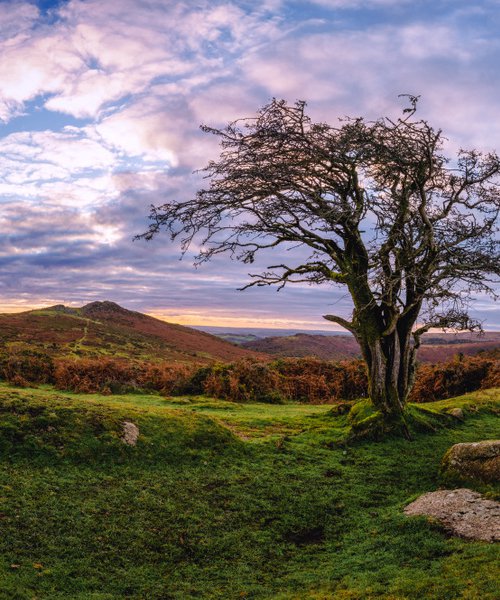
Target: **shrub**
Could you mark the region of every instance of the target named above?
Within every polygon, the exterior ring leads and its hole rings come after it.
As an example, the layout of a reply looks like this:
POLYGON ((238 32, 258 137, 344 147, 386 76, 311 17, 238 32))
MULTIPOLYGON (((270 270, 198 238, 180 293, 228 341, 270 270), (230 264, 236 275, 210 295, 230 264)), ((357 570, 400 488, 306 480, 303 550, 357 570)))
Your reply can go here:
POLYGON ((500 360, 495 360, 488 370, 486 377, 482 380, 481 385, 481 389, 485 389, 497 387, 500 387, 500 360))
POLYGON ((2 378, 16 385, 21 385, 20 382, 24 382, 23 386, 25 387, 31 383, 54 383, 54 363, 52 358, 44 353, 32 350, 24 350, 2 357, 0 364, 0 369, 2 378))
POLYGON ((83 393, 118 393, 137 388, 137 373, 132 363, 124 363, 110 359, 97 360, 93 359, 85 359, 83 360, 67 360, 58 362, 55 371, 55 384, 57 388, 83 393))
POLYGON ((333 362, 310 358, 303 359, 283 359, 274 363, 274 366, 286 380, 288 385, 288 392, 290 399, 302 402, 325 403, 334 401, 354 399, 367 396, 367 380, 365 367, 363 361, 353 361, 333 362))
POLYGON ((13 386, 23 388, 30 387, 30 382, 28 382, 25 378, 18 374, 15 374, 8 380, 9 384, 13 386))
MULTIPOLYGON (((368 395, 366 369, 362 360, 334 362, 311 358, 285 358, 267 364, 254 361, 245 361, 229 364, 204 367, 193 374, 187 386, 190 393, 205 394, 228 400, 239 402, 256 401, 271 402, 295 401, 315 404, 354 400, 368 395)), ((500 385, 500 361, 486 356, 464 357, 460 355, 449 362, 432 365, 425 364, 418 367, 415 385, 409 400, 415 402, 424 402, 447 398, 477 390, 500 385)))
MULTIPOLYGON (((156 391, 166 395, 193 394, 204 394, 231 401, 281 403, 288 401, 319 404, 346 401, 367 397, 367 378, 364 363, 359 360, 335 362, 311 358, 285 358, 268 363, 251 360, 200 367, 193 365, 128 361, 109 358, 97 359, 54 360, 49 356, 36 351, 25 350, 0 358, 0 372, 4 379, 17 386, 26 386, 38 383, 54 383, 57 388, 84 393, 116 394, 137 391, 156 391)), ((420 365, 410 400, 414 402, 432 401, 500 385, 500 360, 490 353, 471 357, 459 356, 445 363, 420 365)))
POLYGON ((54 379, 56 387, 81 393, 93 393, 116 394, 142 390, 158 391, 164 394, 172 394, 182 390, 192 373, 194 368, 183 365, 123 361, 114 359, 84 359, 80 360, 61 360, 56 363, 54 379))
POLYGON ((202 370, 202 387, 203 393, 223 399, 239 402, 257 401, 274 403, 285 401, 282 392, 283 385, 279 374, 268 364, 252 361, 243 361, 226 365, 218 364, 210 368, 202 370))
POLYGON ((336 363, 314 359, 297 359, 292 358, 278 360, 268 364, 256 361, 242 361, 224 365, 220 364, 209 367, 203 367, 194 373, 187 387, 190 393, 202 393, 224 399, 239 402, 257 401, 272 403, 281 403, 287 401, 294 401, 316 403, 328 403, 343 399, 352 399, 366 396, 367 390, 366 373, 362 361, 336 363))
POLYGON ((445 363, 419 365, 418 369, 415 384, 409 399, 414 402, 426 402, 444 399, 474 391, 481 388, 492 387, 500 384, 499 362, 492 359, 476 356, 467 356, 459 355, 452 360, 445 363))
POLYGON ((194 367, 182 364, 169 364, 163 363, 157 364, 147 363, 143 363, 138 370, 137 376, 140 387, 147 390, 154 390, 166 395, 173 395, 183 393, 187 383, 194 371, 194 367))

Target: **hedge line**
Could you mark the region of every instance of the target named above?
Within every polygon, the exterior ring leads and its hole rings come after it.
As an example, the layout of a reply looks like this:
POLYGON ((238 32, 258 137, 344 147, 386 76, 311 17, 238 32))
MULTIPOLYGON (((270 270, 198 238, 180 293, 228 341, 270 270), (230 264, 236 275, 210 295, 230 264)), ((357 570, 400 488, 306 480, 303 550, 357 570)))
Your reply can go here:
MULTIPOLYGON (((367 380, 363 361, 332 362, 309 358, 277 360, 269 363, 247 360, 229 364, 219 364, 203 367, 180 364, 137 362, 112 359, 53 360, 50 356, 36 352, 25 352, 0 358, 0 376, 12 384, 22 386, 49 383, 59 389, 85 393, 125 393, 135 391, 155 391, 166 395, 203 394, 237 402, 257 401, 275 403, 291 401, 315 403, 330 403, 342 400, 349 400, 367 396, 367 380)), ((415 385, 410 400, 416 402, 425 402, 451 397, 479 389, 500 386, 500 359, 486 356, 459 357, 445 363, 419 365, 415 385)))

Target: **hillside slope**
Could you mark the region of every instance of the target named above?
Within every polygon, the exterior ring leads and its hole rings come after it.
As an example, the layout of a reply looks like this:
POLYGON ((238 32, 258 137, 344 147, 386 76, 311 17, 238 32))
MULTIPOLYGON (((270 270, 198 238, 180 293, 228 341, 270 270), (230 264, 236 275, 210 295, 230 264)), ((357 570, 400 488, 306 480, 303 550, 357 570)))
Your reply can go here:
POLYGON ((267 337, 243 343, 241 346, 255 351, 262 352, 281 357, 307 357, 312 356, 323 359, 330 360, 342 360, 352 358, 356 358, 360 356, 360 348, 354 337, 347 335, 335 335, 335 336, 299 333, 292 335, 267 337))
MULTIPOLYGON (((240 344, 244 348, 258 352, 262 352, 281 357, 301 357, 312 356, 326 360, 340 360, 361 357, 360 348, 354 337, 347 335, 319 335, 298 333, 294 335, 269 337, 251 341, 240 344)), ((422 345, 419 350, 418 359, 422 362, 440 362, 445 361, 460 353, 467 355, 472 355, 482 351, 490 351, 500 346, 500 332, 488 332, 481 335, 466 332, 462 333, 431 333, 422 337, 422 345)))
POLYGON ((81 357, 94 358, 106 356, 147 360, 167 360, 177 362, 211 362, 215 360, 230 361, 257 355, 252 351, 241 348, 209 334, 176 324, 168 323, 144 314, 126 309, 111 301, 90 303, 78 309, 58 305, 39 310, 0 315, 0 353, 38 350, 56 357, 81 357))

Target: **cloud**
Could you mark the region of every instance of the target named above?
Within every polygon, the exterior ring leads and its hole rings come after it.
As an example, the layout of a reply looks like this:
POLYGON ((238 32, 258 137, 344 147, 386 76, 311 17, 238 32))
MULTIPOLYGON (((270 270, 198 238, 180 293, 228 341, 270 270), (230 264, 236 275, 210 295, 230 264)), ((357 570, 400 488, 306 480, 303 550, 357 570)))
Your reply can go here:
POLYGON ((420 115, 443 128, 458 142, 454 146, 467 145, 494 147, 500 133, 500 125, 494 115, 496 108, 495 96, 500 92, 493 74, 500 45, 496 40, 486 40, 484 29, 454 14, 450 14, 431 23, 420 19, 401 24, 375 23, 367 28, 307 32, 295 39, 285 39, 277 43, 271 56, 259 50, 241 57, 239 65, 246 78, 270 96, 275 95, 289 100, 306 99, 313 118, 332 122, 345 115, 376 118, 382 115, 397 115, 403 105, 397 96, 402 93, 421 94, 420 115))
POLYGON ((353 10, 351 9, 370 8, 395 7, 407 4, 411 4, 414 0, 309 0, 310 3, 330 9, 346 9, 353 10))
MULTIPOLYGON (((496 117, 500 84, 496 75, 500 48, 496 33, 499 18, 494 4, 484 1, 473 7, 464 2, 411 3, 386 0, 237 1, 127 0, 116 2, 69 0, 44 15, 32 1, 0 2, 0 119, 9 122, 10 133, 0 138, 0 193, 2 230, 6 233, 0 246, 1 286, 4 301, 13 305, 65 301, 77 304, 108 297, 132 307, 199 320, 208 312, 218 317, 255 318, 271 324, 278 314, 286 323, 294 319, 324 327, 320 317, 333 304, 347 315, 350 302, 334 288, 295 287, 276 294, 269 290, 234 291, 246 281, 246 267, 222 257, 195 271, 188 256, 180 263, 178 247, 161 237, 149 244, 132 241, 133 236, 145 230, 150 205, 190 197, 203 182, 198 175, 190 174, 218 153, 217 139, 198 130, 201 122, 218 128, 236 118, 250 116, 273 96, 307 100, 312 118, 332 122, 342 115, 399 115, 402 106, 396 95, 402 92, 421 94, 420 114, 446 130, 450 149, 462 146, 494 147, 500 138, 500 126, 496 117)), ((493 317, 483 301, 479 309, 493 317)))
POLYGON ((6 198, 23 198, 26 203, 46 204, 77 207, 81 210, 102 202, 116 195, 116 191, 111 186, 111 170, 116 161, 112 153, 103 146, 88 138, 83 131, 73 128, 68 128, 61 132, 44 131, 15 133, 0 139, 0 155, 3 167, 0 179, 0 194, 6 198))
POLYGON ((9 1, 5 0, 0 5, 0 40, 8 40, 12 43, 27 35, 32 27, 36 22, 40 14, 38 9, 34 4, 25 2, 19 3, 14 0, 9 1))
POLYGON ((53 23, 40 23, 28 32, 30 25, 34 25, 37 12, 32 5, 25 2, 14 3, 21 16, 19 20, 5 19, 10 36, 3 44, 0 62, 0 118, 7 120, 21 111, 25 103, 41 95, 47 95, 44 105, 47 109, 59 111, 78 117, 95 117, 106 107, 131 95, 144 93, 154 82, 190 78, 211 72, 213 78, 222 73, 229 58, 279 34, 279 28, 275 18, 258 21, 258 16, 245 12, 235 4, 203 1, 194 5, 181 2, 140 2, 124 0, 120 3, 72 0, 59 9, 58 19, 53 23))

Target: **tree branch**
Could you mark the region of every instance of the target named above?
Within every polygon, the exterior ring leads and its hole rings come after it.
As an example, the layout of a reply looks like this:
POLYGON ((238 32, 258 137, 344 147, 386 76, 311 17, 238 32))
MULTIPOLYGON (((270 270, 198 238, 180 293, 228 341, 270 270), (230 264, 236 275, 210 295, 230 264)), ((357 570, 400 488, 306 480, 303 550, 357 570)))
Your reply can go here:
POLYGON ((323 318, 327 320, 338 324, 344 328, 345 329, 355 334, 357 330, 355 325, 351 322, 346 320, 346 319, 333 315, 328 314, 330 315, 323 315, 323 318))

